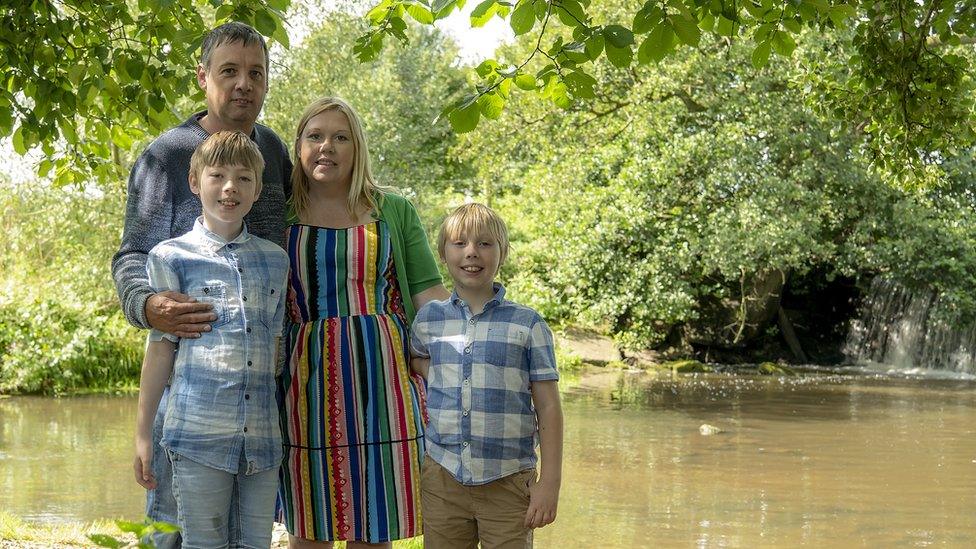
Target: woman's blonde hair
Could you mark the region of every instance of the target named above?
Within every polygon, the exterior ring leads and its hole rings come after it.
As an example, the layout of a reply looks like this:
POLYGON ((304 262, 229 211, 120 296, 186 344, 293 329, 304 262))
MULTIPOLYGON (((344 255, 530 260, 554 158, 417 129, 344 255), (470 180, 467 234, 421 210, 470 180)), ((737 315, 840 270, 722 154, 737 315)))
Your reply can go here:
POLYGON ((306 109, 300 119, 296 129, 294 145, 295 162, 291 178, 292 186, 292 203, 295 214, 301 219, 309 209, 309 180, 301 164, 301 146, 304 129, 312 118, 326 111, 337 111, 343 113, 347 118, 350 126, 354 148, 354 162, 348 198, 347 207, 351 215, 355 216, 362 212, 378 209, 384 192, 389 192, 389 188, 377 184, 372 173, 367 142, 359 115, 348 103, 337 97, 324 97, 312 102, 306 109))

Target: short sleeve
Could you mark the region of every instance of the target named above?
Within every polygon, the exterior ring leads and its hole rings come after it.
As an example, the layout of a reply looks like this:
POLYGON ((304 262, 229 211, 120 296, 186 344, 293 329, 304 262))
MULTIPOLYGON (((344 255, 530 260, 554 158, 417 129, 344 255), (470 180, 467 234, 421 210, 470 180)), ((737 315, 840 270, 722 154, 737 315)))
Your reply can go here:
MULTIPOLYGON (((410 349, 411 355, 426 358, 430 358, 430 353, 428 347, 427 329, 427 324, 424 320, 420 312, 419 312, 413 323, 410 332, 410 349)), ((420 310, 423 312, 424 308, 420 310)))
POLYGON ((439 270, 417 211, 409 201, 404 200, 405 206, 402 219, 403 224, 402 231, 405 249, 404 256, 406 275, 412 297, 442 282, 439 270))
MULTIPOLYGON (((153 292, 157 293, 171 290, 183 293, 178 274, 173 266, 161 256, 157 248, 153 248, 147 257, 146 267, 150 286, 153 292)), ((150 341, 160 341, 164 338, 175 343, 178 342, 178 338, 174 335, 163 332, 152 327, 148 337, 150 341)))
POLYGON ((540 318, 532 325, 527 342, 529 359, 529 373, 530 381, 550 381, 559 379, 554 349, 554 339, 551 331, 545 321, 540 318))

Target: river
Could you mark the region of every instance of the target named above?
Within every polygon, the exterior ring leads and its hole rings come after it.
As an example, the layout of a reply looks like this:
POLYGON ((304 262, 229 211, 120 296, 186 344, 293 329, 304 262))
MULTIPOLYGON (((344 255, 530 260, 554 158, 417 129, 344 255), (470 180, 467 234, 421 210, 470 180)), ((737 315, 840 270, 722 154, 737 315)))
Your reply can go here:
MULTIPOLYGON (((708 547, 975 546, 976 534, 976 381, 871 373, 851 369, 839 374, 807 374, 797 379, 716 374, 677 377, 602 371, 568 383, 563 396, 565 419, 564 477, 557 522, 536 532, 536 547, 708 547), (703 436, 699 427, 712 424, 723 432, 703 436)), ((67 398, 15 397, 0 399, 0 509, 31 520, 56 521, 119 517, 138 519, 142 512, 142 494, 131 474, 131 443, 136 398, 103 396, 67 398)))

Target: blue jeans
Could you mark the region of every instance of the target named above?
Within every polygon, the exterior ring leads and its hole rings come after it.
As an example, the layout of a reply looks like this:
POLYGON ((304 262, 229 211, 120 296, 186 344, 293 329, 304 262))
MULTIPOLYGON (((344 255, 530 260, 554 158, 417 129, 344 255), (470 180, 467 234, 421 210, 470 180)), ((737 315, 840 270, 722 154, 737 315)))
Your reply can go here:
MULTIPOLYGON (((164 388, 154 422, 152 431, 153 443, 153 450, 152 471, 157 484, 157 489, 147 491, 146 514, 152 521, 162 521, 178 525, 177 514, 177 506, 172 489, 173 472, 166 452, 160 445, 165 417, 166 405, 168 401, 169 385, 164 388)), ((158 549, 181 549, 181 533, 166 534, 158 533, 152 536, 152 541, 158 549)))
POLYGON ((173 452, 169 452, 173 473, 173 491, 177 504, 179 525, 181 529, 184 549, 211 549, 231 547, 235 548, 266 549, 270 546, 278 482, 278 469, 274 468, 246 475, 247 463, 242 459, 237 473, 230 473, 198 463, 173 452))

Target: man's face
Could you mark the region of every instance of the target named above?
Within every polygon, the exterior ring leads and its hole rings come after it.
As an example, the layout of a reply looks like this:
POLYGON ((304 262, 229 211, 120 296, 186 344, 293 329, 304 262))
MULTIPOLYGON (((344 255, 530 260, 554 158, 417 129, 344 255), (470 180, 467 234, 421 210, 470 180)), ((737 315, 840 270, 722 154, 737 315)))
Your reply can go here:
POLYGON ((261 110, 268 86, 267 74, 264 51, 259 43, 254 43, 248 46, 239 41, 220 44, 212 52, 209 69, 198 65, 197 72, 198 84, 206 91, 207 116, 214 125, 214 131, 240 129, 249 131, 261 110))

